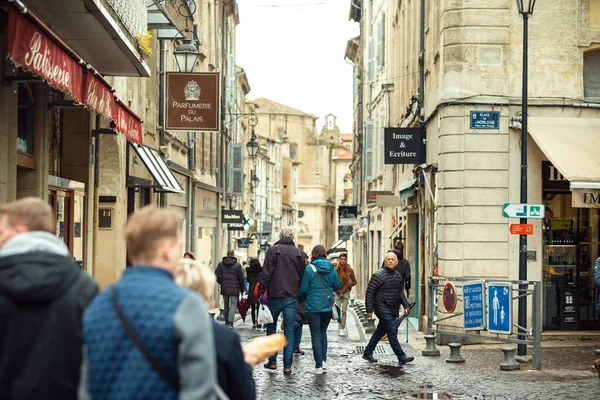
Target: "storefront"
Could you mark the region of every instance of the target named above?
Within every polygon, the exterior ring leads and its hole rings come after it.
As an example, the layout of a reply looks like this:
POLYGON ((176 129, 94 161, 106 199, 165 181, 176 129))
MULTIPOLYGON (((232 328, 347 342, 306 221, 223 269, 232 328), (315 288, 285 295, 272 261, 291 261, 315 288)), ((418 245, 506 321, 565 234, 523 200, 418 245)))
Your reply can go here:
POLYGON ((598 152, 600 148, 600 137, 596 133, 600 127, 600 121, 590 118, 584 119, 570 118, 553 127, 551 121, 538 121, 534 121, 530 133, 548 160, 542 162, 542 180, 543 202, 546 207, 545 216, 542 222, 543 260, 542 264, 543 294, 543 330, 600 330, 600 317, 595 309, 596 287, 594 281, 594 264, 600 253, 600 171, 598 152), (566 124, 570 124, 569 134, 559 128, 566 124))

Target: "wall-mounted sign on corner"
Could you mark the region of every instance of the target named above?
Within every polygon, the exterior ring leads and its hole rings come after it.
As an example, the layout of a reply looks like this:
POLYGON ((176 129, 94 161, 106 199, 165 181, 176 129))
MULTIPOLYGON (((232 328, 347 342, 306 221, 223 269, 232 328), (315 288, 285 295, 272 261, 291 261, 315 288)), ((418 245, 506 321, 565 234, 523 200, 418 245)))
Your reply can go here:
POLYGON ((165 129, 169 131, 220 131, 220 114, 219 73, 186 73, 166 72, 165 129))
POLYGON ((470 111, 470 129, 487 130, 499 130, 500 114, 498 111, 470 111))
POLYGON ((391 164, 417 164, 421 162, 421 147, 422 143, 421 136, 421 128, 385 128, 384 133, 385 142, 384 144, 385 154, 384 161, 386 165, 391 164))

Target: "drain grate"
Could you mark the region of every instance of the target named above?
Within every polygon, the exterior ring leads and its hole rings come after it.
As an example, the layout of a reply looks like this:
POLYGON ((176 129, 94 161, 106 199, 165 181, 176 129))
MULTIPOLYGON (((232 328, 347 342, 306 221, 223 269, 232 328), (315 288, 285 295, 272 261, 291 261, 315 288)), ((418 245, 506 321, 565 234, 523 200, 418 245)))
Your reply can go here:
MULTIPOLYGON (((374 354, 382 355, 391 354, 389 346, 381 345, 377 345, 373 353, 374 354)), ((361 355, 364 353, 365 349, 366 346, 358 345, 357 347, 356 345, 355 353, 361 355)))

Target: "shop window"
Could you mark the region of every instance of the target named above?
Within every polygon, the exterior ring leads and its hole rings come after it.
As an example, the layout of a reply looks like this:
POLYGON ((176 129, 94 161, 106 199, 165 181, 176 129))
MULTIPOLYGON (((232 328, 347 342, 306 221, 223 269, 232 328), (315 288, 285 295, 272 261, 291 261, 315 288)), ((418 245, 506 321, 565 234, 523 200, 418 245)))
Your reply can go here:
POLYGON ((583 78, 584 82, 584 98, 600 98, 600 52, 592 52, 594 53, 584 54, 583 78))
POLYGON ((20 83, 18 86, 17 127, 17 149, 18 151, 26 154, 33 155, 34 119, 34 97, 32 92, 30 86, 24 83, 20 83))

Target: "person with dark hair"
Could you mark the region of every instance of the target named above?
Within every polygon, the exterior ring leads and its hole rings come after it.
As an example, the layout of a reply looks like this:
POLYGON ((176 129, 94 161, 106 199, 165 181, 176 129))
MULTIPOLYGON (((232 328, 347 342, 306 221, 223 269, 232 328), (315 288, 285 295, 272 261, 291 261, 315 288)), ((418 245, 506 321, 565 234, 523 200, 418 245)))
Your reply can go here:
MULTIPOLYGON (((305 266, 305 258, 301 251, 294 245, 294 231, 292 227, 286 226, 281 229, 280 238, 273 246, 268 249, 260 279, 259 292, 259 299, 263 298, 273 316, 273 323, 267 325, 267 335, 276 334, 277 322, 280 314, 283 314, 284 328, 284 333, 287 343, 284 349, 284 374, 290 375, 292 371, 294 336, 294 325, 298 303, 298 292, 305 266), (268 298, 264 296, 266 290, 268 298)), ((277 354, 270 357, 264 368, 271 370, 277 370, 277 354)))
POLYGON ((338 259, 338 263, 335 268, 342 283, 341 289, 335 292, 335 301, 342 313, 342 318, 339 324, 339 336, 347 336, 346 321, 351 289, 357 284, 357 281, 353 270, 347 262, 347 253, 342 253, 338 259))
POLYGON ((257 258, 252 258, 247 269, 248 289, 248 300, 251 304, 252 329, 259 329, 259 326, 257 322, 257 319, 259 307, 259 299, 255 298, 254 291, 255 287, 259 284, 260 280, 260 276, 262 269, 260 262, 257 258))
POLYGON ((217 266, 215 273, 217 281, 221 286, 221 293, 224 303, 224 313, 226 325, 232 328, 235 318, 235 314, 240 293, 244 294, 244 286, 242 269, 236 258, 234 256, 234 249, 229 249, 227 254, 217 266))
POLYGON ((189 259, 196 260, 196 257, 194 253, 190 251, 188 251, 184 253, 183 258, 189 259))
POLYGON ((323 374, 327 357, 327 329, 332 317, 332 308, 334 301, 334 292, 342 288, 342 283, 332 263, 326 259, 326 251, 323 245, 316 245, 312 251, 312 261, 305 269, 300 288, 299 297, 300 303, 305 302, 305 309, 310 330, 313 350, 313 354, 315 362, 315 374, 323 374))

